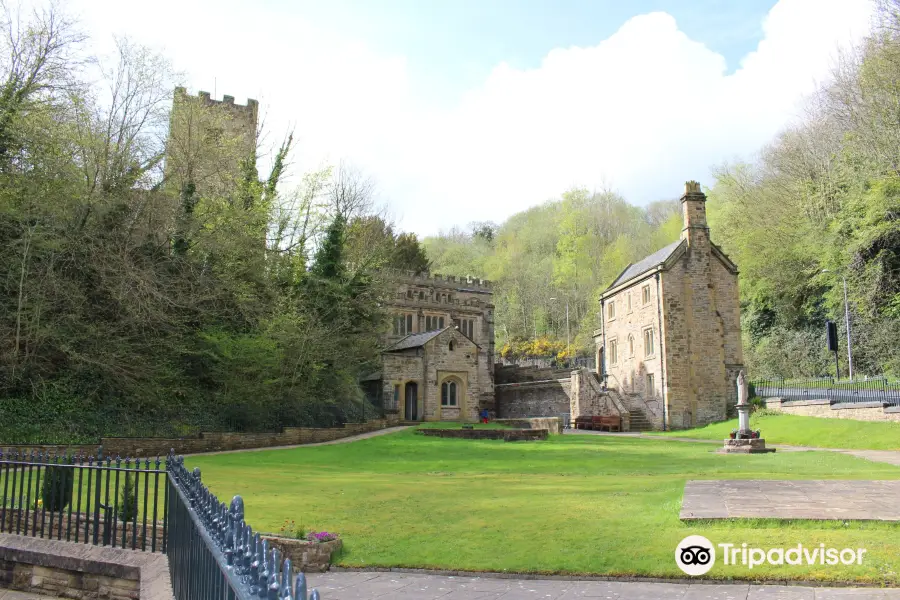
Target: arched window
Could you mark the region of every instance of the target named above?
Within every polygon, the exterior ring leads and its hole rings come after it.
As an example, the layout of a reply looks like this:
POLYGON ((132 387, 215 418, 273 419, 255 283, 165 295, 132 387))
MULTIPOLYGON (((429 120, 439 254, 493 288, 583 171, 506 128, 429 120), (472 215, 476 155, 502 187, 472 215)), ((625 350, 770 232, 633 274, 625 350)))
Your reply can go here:
POLYGON ((452 381, 442 383, 441 396, 441 405, 444 406, 453 407, 457 406, 457 382, 452 381))
POLYGON ((454 351, 455 347, 455 343, 452 339, 449 343, 449 349, 450 351, 454 351))

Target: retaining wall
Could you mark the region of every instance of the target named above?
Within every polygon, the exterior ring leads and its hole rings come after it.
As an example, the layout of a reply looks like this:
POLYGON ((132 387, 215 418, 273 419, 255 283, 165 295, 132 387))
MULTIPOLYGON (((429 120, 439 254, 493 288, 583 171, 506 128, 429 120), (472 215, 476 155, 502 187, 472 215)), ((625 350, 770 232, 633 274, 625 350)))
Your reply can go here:
POLYGON ((893 406, 880 402, 843 403, 824 399, 796 400, 784 400, 780 398, 767 398, 765 407, 788 414, 826 418, 836 418, 866 421, 879 421, 900 422, 900 406, 893 406))
POLYGON ((181 455, 233 450, 298 445, 330 441, 389 427, 388 421, 380 420, 366 423, 347 424, 339 428, 286 428, 280 433, 203 433, 191 438, 101 438, 98 444, 84 445, 0 445, 5 455, 11 451, 35 451, 59 453, 67 452, 95 456, 101 446, 104 456, 154 457, 167 455, 172 448, 176 454, 181 455))

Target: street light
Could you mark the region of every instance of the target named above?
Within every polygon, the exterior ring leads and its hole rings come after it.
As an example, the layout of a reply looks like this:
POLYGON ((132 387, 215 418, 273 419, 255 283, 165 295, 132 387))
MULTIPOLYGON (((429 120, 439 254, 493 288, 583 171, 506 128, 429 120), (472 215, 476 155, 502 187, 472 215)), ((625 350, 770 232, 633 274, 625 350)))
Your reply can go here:
MULTIPOLYGON (((852 382, 853 376, 852 362, 851 339, 851 335, 848 304, 846 279, 842 273, 841 277, 843 281, 844 304, 845 312, 845 320, 847 336, 848 367, 849 377, 852 382)), ((829 269, 824 269, 821 273, 831 273, 829 269)))
MULTIPOLYGON (((567 360, 571 361, 570 348, 570 343, 569 320, 569 307, 568 300, 566 300, 566 320, 567 342, 567 360)), ((558 299, 552 296, 549 301, 555 301, 558 299)))

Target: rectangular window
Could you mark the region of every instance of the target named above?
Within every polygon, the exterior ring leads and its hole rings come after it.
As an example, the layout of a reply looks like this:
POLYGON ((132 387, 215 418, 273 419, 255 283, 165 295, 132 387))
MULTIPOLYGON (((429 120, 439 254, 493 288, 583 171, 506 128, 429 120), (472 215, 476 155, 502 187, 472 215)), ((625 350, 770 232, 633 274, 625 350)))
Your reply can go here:
POLYGON ((425 296, 423 291, 420 291, 419 294, 419 300, 424 300, 424 298, 425 296))
POLYGON ((611 320, 615 318, 615 303, 614 301, 610 301, 610 302, 607 309, 608 315, 608 319, 611 320))
POLYGON ((609 353, 610 364, 617 364, 617 340, 610 340, 608 344, 609 344, 609 349, 608 353, 609 353))
POLYGON ((654 331, 652 328, 644 329, 644 338, 645 356, 650 356, 654 354, 654 348, 655 344, 654 335, 654 331))
POLYGON ((655 396, 654 374, 647 374, 646 379, 646 394, 651 397, 655 396))
POLYGON ((444 317, 439 317, 438 320, 438 327, 439 329, 443 329, 444 327, 444 317))
POLYGON ((406 314, 406 333, 408 334, 413 332, 413 316, 412 314, 408 314, 407 316, 406 314))
POLYGON ((394 335, 400 335, 401 331, 401 317, 395 316, 393 320, 393 331, 394 335))
POLYGON ((407 290, 407 298, 410 299, 412 298, 412 292, 411 290, 407 290))
POLYGON ((400 387, 399 383, 394 385, 393 404, 393 408, 397 408, 399 406, 400 394, 400 387))
POLYGON ((650 303, 650 284, 643 286, 642 291, 642 303, 645 305, 650 303))
POLYGON ((630 292, 628 292, 627 297, 627 308, 628 312, 632 312, 632 297, 630 292))

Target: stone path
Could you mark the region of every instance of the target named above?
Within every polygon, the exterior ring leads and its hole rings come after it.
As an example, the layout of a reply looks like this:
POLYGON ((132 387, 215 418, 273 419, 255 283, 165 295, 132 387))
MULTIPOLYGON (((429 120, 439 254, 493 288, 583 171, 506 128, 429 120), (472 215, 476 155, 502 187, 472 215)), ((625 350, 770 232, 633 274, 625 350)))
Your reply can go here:
POLYGON ((295 445, 265 447, 211 452, 189 455, 184 456, 207 456, 211 455, 280 450, 347 443, 397 432, 410 428, 412 426, 396 426, 338 439, 325 442, 311 443, 295 445))
POLYGON ((538 600, 573 600, 583 598, 615 600, 857 600, 900 600, 900 589, 803 587, 799 586, 761 586, 745 584, 710 584, 590 581, 451 576, 390 572, 329 572, 322 574, 311 574, 308 578, 310 586, 318 589, 323 600, 538 600))
MULTIPOLYGON (((880 462, 900 466, 900 451, 886 450, 872 450, 840 449, 774 444, 767 444, 768 447, 775 448, 780 452, 794 452, 811 451, 834 452, 847 454, 875 462, 880 462)), ((600 432, 588 430, 575 430, 566 430, 564 434, 582 434, 606 436, 638 438, 651 440, 680 442, 714 444, 720 447, 724 442, 717 440, 649 435, 638 432, 633 433, 629 432, 620 433, 600 432)))
POLYGON ((832 520, 843 519, 858 520, 900 521, 900 505, 895 500, 900 497, 900 480, 873 481, 849 480, 690 480, 685 485, 680 519, 762 518, 832 520))

